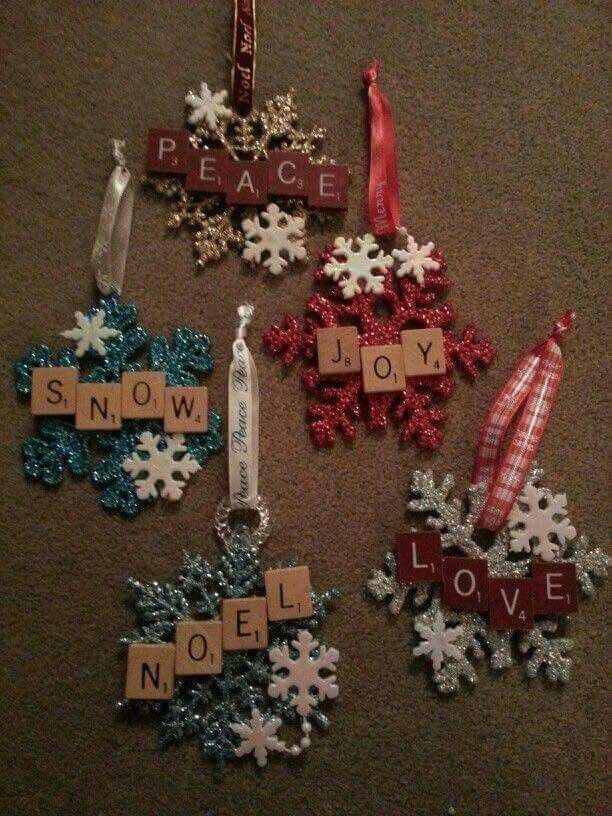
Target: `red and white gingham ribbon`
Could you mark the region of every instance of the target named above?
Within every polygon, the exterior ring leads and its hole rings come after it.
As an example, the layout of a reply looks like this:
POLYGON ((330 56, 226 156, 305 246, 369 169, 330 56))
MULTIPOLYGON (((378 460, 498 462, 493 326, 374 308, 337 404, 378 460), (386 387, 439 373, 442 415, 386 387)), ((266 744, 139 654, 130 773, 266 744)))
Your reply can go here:
POLYGON ((475 527, 494 531, 499 530, 504 523, 524 482, 544 431, 555 399, 563 368, 559 342, 564 334, 570 330, 575 318, 574 311, 567 311, 555 324, 550 336, 521 358, 486 416, 479 433, 472 476, 472 484, 485 483, 488 488, 488 498, 475 527), (502 443, 511 421, 524 401, 524 408, 503 460, 500 465, 502 443))

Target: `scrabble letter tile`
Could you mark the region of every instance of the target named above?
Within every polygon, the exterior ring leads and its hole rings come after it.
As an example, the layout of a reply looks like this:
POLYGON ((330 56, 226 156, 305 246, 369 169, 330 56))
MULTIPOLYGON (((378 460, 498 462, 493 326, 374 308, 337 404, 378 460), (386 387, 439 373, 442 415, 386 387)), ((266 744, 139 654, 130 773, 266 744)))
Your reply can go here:
POLYGON ((266 598, 257 597, 234 599, 224 599, 222 603, 223 649, 230 651, 266 648, 268 644, 267 605, 266 598))
POLYGON ((427 581, 442 582, 442 551, 440 534, 435 532, 414 532, 416 533, 397 534, 395 541, 395 550, 397 570, 396 579, 403 583, 409 583, 417 581, 427 581))
POLYGON ((145 700, 162 700, 171 698, 174 691, 174 676, 175 646, 171 643, 155 644, 133 643, 128 646, 125 694, 126 699, 145 700))
POLYGON ((273 621, 287 620, 308 617, 313 614, 313 609, 311 593, 310 572, 308 566, 297 566, 299 567, 273 569, 267 570, 264 574, 264 579, 266 591, 268 620, 273 621))
POLYGON ((176 675, 201 675, 220 674, 222 667, 222 622, 218 620, 208 620, 204 621, 189 620, 185 621, 177 621, 175 629, 175 644, 176 648, 175 669, 176 675))
POLYGON ((573 563, 533 561, 532 568, 533 610, 535 615, 544 614, 562 615, 576 611, 577 601, 576 567, 573 563))
POLYGON ((225 182, 226 200, 228 204, 242 204, 249 205, 262 204, 267 201, 267 161, 263 160, 258 161, 228 160, 226 165, 225 182))
POLYGON ((511 630, 530 629, 533 624, 533 612, 532 583, 531 579, 521 578, 490 578, 488 588, 489 610, 489 620, 491 628, 497 630, 511 630))
POLYGON ((160 418, 164 416, 165 406, 165 383, 166 377, 165 372, 149 371, 123 372, 121 384, 122 410, 122 418, 127 419, 160 418))
POLYGON ((268 157, 268 193, 272 195, 299 197, 306 197, 308 192, 307 188, 308 172, 308 160, 305 154, 292 150, 270 150, 268 157))
POLYGON ((152 172, 179 175, 187 173, 188 154, 191 149, 189 142, 189 134, 187 130, 167 129, 151 129, 148 134, 148 141, 146 169, 152 172))
POLYGON ((77 383, 77 399, 75 425, 78 430, 116 430, 121 428, 121 385, 117 383, 77 383))
POLYGON ((361 369, 361 360, 359 349, 358 331, 356 326, 341 326, 328 328, 320 328, 316 330, 318 369, 321 375, 332 375, 344 373, 358 373, 361 369))
POLYGON ((488 564, 486 559, 456 557, 443 557, 443 586, 442 599, 444 604, 452 609, 461 609, 483 611, 488 610, 488 564))
POLYGON ((225 189, 226 161, 226 151, 218 149, 211 149, 207 150, 191 150, 188 154, 188 170, 185 185, 185 189, 189 191, 198 191, 212 193, 222 193, 225 189))
POLYGON ((406 387, 402 350, 401 345, 387 345, 379 346, 360 347, 361 357, 363 385, 365 393, 373 393, 402 391, 406 387))
POLYGON ((76 391, 78 376, 77 368, 72 367, 37 367, 32 369, 31 411, 32 415, 70 415, 76 412, 76 391))
POLYGON ((406 330, 401 332, 401 338, 406 376, 415 376, 445 374, 446 370, 446 365, 443 338, 443 332, 441 328, 425 328, 427 329, 406 330))
POLYGON ((166 387, 165 395, 164 431, 172 433, 204 433, 207 429, 208 397, 206 386, 198 387, 166 387))
POLYGON ((310 164, 308 168, 308 202, 309 206, 317 208, 347 209, 347 197, 349 173, 347 166, 328 164, 310 164))

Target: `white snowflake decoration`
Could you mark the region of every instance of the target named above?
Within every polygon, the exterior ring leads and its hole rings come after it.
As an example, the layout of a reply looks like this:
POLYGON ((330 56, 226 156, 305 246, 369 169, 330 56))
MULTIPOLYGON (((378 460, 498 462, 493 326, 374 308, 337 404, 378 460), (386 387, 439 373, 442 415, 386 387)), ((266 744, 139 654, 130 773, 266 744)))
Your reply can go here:
POLYGON ((269 650, 272 674, 267 693, 273 698, 288 699, 299 715, 305 718, 309 716, 318 699, 311 694, 312 689, 317 691, 319 701, 336 698, 339 693, 335 673, 325 677, 321 676, 320 671, 334 672, 336 668, 335 664, 339 658, 338 650, 319 644, 308 630, 299 630, 297 640, 291 641, 291 645, 299 652, 295 659, 290 654, 289 644, 285 643, 281 648, 275 647, 269 650), (319 648, 318 656, 312 656, 317 649, 319 648), (295 690, 294 696, 289 696, 291 690, 295 690), (278 674, 286 669, 286 674, 278 674))
POLYGON ((551 561, 559 554, 560 548, 564 547, 567 541, 573 540, 577 532, 567 517, 567 499, 565 494, 552 494, 549 490, 527 483, 516 501, 509 515, 507 525, 510 531, 510 551, 515 552, 531 552, 546 561, 551 561))
POLYGON ((137 497, 142 500, 155 499, 158 495, 171 501, 178 501, 182 496, 186 481, 193 474, 201 469, 199 463, 192 457, 184 443, 184 436, 180 434, 165 435, 166 447, 160 447, 160 436, 147 431, 141 434, 135 452, 125 459, 122 464, 123 470, 130 474, 135 483, 137 497), (144 458, 140 454, 147 454, 144 458))
POLYGON ((353 249, 353 243, 352 239, 347 240, 342 237, 337 237, 334 242, 333 258, 323 266, 323 273, 337 282, 345 299, 349 299, 360 293, 370 293, 381 294, 384 289, 384 272, 393 266, 393 258, 382 252, 371 233, 354 239, 357 249, 353 249))
POLYGON ((259 767, 264 767, 267 763, 267 753, 273 751, 286 752, 286 744, 277 738, 276 734, 282 722, 280 718, 276 717, 264 721, 258 709, 253 709, 249 723, 234 723, 230 724, 231 729, 241 738, 241 743, 235 750, 235 756, 240 757, 253 753, 259 767))
POLYGON ((435 617, 432 627, 420 622, 415 622, 414 628, 422 638, 422 642, 412 650, 415 656, 427 655, 431 661, 435 671, 439 671, 446 657, 450 657, 460 660, 464 654, 453 642, 464 633, 461 625, 453 628, 446 627, 443 616, 439 611, 435 617))
POLYGON ((412 236, 408 234, 406 228, 402 227, 399 231, 407 240, 407 245, 405 249, 394 249, 391 254, 401 263, 395 274, 399 278, 409 275, 413 277, 421 287, 423 286, 425 271, 438 271, 441 263, 430 257, 435 245, 432 241, 420 246, 418 244, 412 236))
POLYGON ((268 257, 263 261, 263 265, 274 275, 280 274, 288 263, 296 260, 304 261, 308 255, 304 243, 304 233, 305 221, 303 217, 289 215, 283 211, 274 203, 270 203, 266 209, 252 219, 243 219, 241 226, 246 238, 245 247, 242 253, 243 260, 253 263, 262 263, 262 254, 267 253, 268 257))
POLYGON ((188 122, 193 125, 201 124, 204 120, 211 131, 216 129, 219 119, 224 120, 231 117, 232 111, 223 104, 227 96, 227 90, 222 90, 213 94, 206 83, 202 82, 200 86, 200 94, 198 95, 192 91, 188 92, 185 97, 185 102, 192 110, 188 117, 188 122))
POLYGON ((108 352, 103 340, 120 336, 119 330, 105 326, 106 313, 102 308, 89 317, 79 311, 75 312, 76 327, 72 329, 61 332, 61 336, 77 341, 76 357, 83 357, 90 349, 102 357, 108 352))

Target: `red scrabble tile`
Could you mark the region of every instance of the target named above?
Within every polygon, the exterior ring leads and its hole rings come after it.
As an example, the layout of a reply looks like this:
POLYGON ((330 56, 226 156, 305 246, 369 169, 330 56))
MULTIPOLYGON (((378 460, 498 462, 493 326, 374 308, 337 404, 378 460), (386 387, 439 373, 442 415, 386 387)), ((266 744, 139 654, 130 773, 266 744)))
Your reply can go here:
POLYGON ((533 606, 534 614, 553 615, 567 614, 575 611, 577 606, 577 584, 575 564, 566 562, 549 562, 533 561, 532 566, 532 578, 533 606))
POLYGON ((308 168, 309 164, 307 156, 299 151, 291 150, 271 150, 268 155, 268 193, 273 195, 302 197, 306 197, 308 193, 308 168))
POLYGON ((439 533, 431 532, 416 532, 396 535, 395 550, 397 570, 397 580, 403 583, 408 583, 418 581, 442 581, 442 556, 441 539, 439 533))
POLYGON ((238 204, 253 205, 267 203, 267 161, 258 161, 228 160, 226 166, 225 188, 226 194, 226 200, 228 204, 238 204))
POLYGON ((511 630, 530 629, 533 624, 533 608, 532 585, 531 579, 523 578, 499 577, 501 578, 490 578, 488 586, 489 620, 492 629, 501 630, 511 630))
POLYGON ((185 185, 185 190, 213 193, 221 193, 225 190, 227 170, 227 153, 223 150, 215 149, 207 150, 191 150, 188 155, 187 174, 185 185))
POLYGON ((175 129, 153 129, 148 131, 148 140, 146 162, 146 169, 152 172, 181 175, 186 174, 188 169, 187 165, 188 151, 191 150, 188 131, 175 129))
POLYGON ((448 556, 443 558, 443 584, 442 599, 444 604, 452 609, 461 609, 479 611, 486 611, 488 607, 488 563, 485 559, 448 556))
POLYGON ((338 209, 347 209, 347 199, 349 172, 347 166, 328 164, 310 164, 308 171, 308 204, 312 207, 338 209))

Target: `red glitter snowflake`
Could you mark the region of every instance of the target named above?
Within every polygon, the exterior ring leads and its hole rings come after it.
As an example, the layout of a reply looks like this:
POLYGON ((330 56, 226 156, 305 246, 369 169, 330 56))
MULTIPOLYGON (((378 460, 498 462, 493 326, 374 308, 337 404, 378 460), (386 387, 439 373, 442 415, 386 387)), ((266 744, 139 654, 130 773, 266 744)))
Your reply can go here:
POLYGON ((437 251, 430 256, 440 264, 439 270, 426 272, 422 286, 406 278, 396 279, 393 268, 385 274, 384 291, 379 294, 358 294, 350 301, 344 300, 339 286, 331 283, 321 267, 331 259, 334 247, 329 245, 320 256, 322 264, 314 273, 315 281, 326 284, 327 294, 313 293, 307 301, 303 327, 292 315, 286 315, 282 326, 274 324, 264 333, 263 342, 269 352, 280 357, 283 365, 289 368, 300 356, 304 361, 300 377, 304 386, 316 398, 308 404, 307 418, 314 447, 333 446, 338 432, 351 441, 356 435, 355 421, 364 415, 369 430, 386 430, 389 416, 400 426, 400 439, 405 442, 413 441, 418 447, 432 450, 439 447, 444 437, 440 428, 446 418, 446 411, 436 403, 450 399, 455 387, 453 372, 457 366, 470 378, 475 378, 480 367, 487 367, 495 358, 495 348, 489 339, 476 339, 476 327, 468 324, 459 337, 449 329, 455 317, 450 302, 437 305, 452 283, 446 275, 446 264, 443 254, 437 251), (357 325, 360 346, 400 344, 400 331, 411 328, 438 327, 443 328, 446 369, 445 375, 408 377, 403 392, 365 394, 360 374, 343 374, 332 377, 319 375, 316 363, 316 329, 331 326, 357 325))

